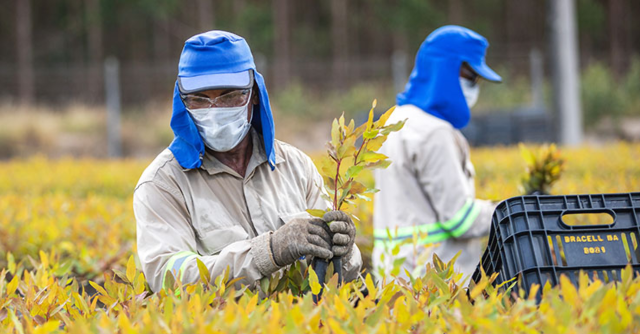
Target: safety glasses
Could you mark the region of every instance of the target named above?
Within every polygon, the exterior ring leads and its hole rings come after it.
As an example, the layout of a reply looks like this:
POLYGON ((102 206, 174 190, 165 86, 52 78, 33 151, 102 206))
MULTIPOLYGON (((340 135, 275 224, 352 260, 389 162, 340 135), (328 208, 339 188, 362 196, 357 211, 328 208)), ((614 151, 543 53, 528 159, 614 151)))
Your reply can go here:
POLYGON ((200 95, 191 94, 185 95, 180 95, 183 102, 188 109, 222 108, 237 107, 244 106, 249 100, 251 96, 251 89, 239 89, 224 94, 213 99, 200 95))

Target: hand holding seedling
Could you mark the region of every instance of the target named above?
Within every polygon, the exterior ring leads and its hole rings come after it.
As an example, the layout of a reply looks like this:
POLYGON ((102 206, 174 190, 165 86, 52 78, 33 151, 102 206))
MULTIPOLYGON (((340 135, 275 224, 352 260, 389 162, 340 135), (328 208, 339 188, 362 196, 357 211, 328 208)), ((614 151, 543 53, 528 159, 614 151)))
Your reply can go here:
MULTIPOLYGON (((327 154, 319 162, 319 167, 324 183, 324 191, 323 198, 331 203, 331 208, 326 210, 306 210, 315 217, 322 217, 325 222, 329 224, 333 235, 333 260, 334 268, 341 281, 341 260, 343 256, 349 256, 355 240, 355 225, 353 221, 358 219, 349 212, 349 206, 353 206, 355 199, 371 200, 365 195, 377 192, 376 188, 369 188, 359 181, 358 177, 363 171, 381 168, 387 168, 391 163, 386 156, 377 152, 385 141, 390 133, 400 130, 404 126, 405 120, 389 125, 385 125, 396 107, 389 108, 378 120, 374 122, 374 109, 377 103, 374 99, 367 122, 356 128, 354 120, 345 123, 344 113, 339 119, 334 119, 331 130, 331 141, 327 143, 327 154), (361 139, 361 145, 356 144, 361 139)), ((324 282, 328 262, 321 259, 314 259, 312 266, 315 270, 321 283, 324 282)))

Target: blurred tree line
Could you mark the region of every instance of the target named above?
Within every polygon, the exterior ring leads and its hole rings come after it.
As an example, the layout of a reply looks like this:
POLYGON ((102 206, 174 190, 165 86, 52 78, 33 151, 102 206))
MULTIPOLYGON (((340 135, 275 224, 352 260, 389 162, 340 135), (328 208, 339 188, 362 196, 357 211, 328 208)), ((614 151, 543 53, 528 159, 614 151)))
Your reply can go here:
MULTIPOLYGON (((255 54, 264 55, 271 67, 269 82, 276 87, 284 87, 297 76, 291 63, 321 61, 329 64, 330 70, 321 73, 332 78, 332 86, 339 88, 349 83, 350 78, 358 75, 350 64, 373 58, 388 59, 394 52, 401 51, 412 57, 425 37, 434 29, 445 24, 460 24, 475 30, 489 39, 491 46, 488 53, 490 65, 507 67, 512 74, 528 73, 526 58, 533 48, 548 50, 547 11, 548 0, 326 0, 320 1, 298 0, 189 0, 3 0, 0 17, 0 92, 17 96, 24 102, 33 102, 37 94, 34 81, 39 68, 58 67, 76 68, 82 66, 99 77, 105 56, 115 56, 124 64, 159 64, 170 66, 174 77, 177 72, 177 61, 185 39, 199 32, 214 29, 228 30, 244 36, 249 42, 255 54)), ((623 75, 630 65, 632 55, 640 53, 640 19, 640 0, 576 0, 582 67, 594 61, 605 62, 616 76, 623 75)), ((89 82, 99 91, 102 84, 89 82)))

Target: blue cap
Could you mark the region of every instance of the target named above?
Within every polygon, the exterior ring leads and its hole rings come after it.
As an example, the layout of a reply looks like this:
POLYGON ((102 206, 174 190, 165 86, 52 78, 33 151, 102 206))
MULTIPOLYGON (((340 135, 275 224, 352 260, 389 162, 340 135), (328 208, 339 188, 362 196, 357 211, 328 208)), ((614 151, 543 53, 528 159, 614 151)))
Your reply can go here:
POLYGON ((426 46, 431 53, 436 54, 443 54, 458 55, 460 59, 470 65, 475 72, 483 78, 489 81, 496 82, 501 82, 502 78, 486 64, 485 58, 486 50, 489 45, 487 39, 472 30, 459 26, 450 25, 439 28, 430 34, 425 41, 426 46))
POLYGON ((260 73, 256 70, 252 54, 248 44, 243 38, 230 32, 214 30, 193 36, 186 41, 180 58, 178 76, 174 89, 171 125, 175 137, 169 148, 183 168, 197 168, 201 166, 204 153, 204 144, 196 127, 179 95, 198 91, 223 88, 248 88, 252 86, 254 81, 258 88, 259 103, 253 109, 252 126, 262 135, 266 154, 271 168, 275 168, 274 134, 275 134, 272 112, 264 79, 260 73))
POLYGON ((486 65, 485 58, 486 50, 489 44, 485 38, 471 30, 460 26, 450 25, 438 28, 428 36, 422 44, 416 56, 414 67, 404 91, 398 94, 396 99, 399 106, 406 105, 413 105, 421 109, 425 112, 448 122, 455 128, 460 129, 466 126, 470 119, 470 111, 460 85, 460 69, 463 63, 467 63, 478 75, 491 82, 501 82, 502 78, 486 65))

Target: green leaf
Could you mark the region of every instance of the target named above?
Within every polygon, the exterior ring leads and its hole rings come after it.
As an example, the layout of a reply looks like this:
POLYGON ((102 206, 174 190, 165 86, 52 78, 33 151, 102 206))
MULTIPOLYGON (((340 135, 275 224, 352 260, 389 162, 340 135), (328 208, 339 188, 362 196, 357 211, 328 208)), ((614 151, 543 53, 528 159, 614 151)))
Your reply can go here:
POLYGON ((316 217, 322 218, 325 213, 329 211, 327 210, 311 209, 307 209, 306 211, 313 216, 316 217))
POLYGON ((337 152, 337 156, 339 160, 343 159, 343 158, 354 154, 356 150, 355 145, 356 137, 350 136, 345 139, 343 143, 338 147, 337 152))
POLYGON ((310 268, 309 266, 309 285, 311 288, 313 294, 318 295, 321 290, 321 286, 318 279, 317 275, 311 266, 310 268))
POLYGON ((438 288, 443 294, 448 295, 450 294, 449 286, 447 284, 441 277, 434 272, 431 272, 429 276, 431 280, 438 288))
POLYGON ((163 287, 166 289, 173 289, 175 285, 176 281, 174 275, 170 272, 165 275, 164 283, 163 281, 163 287))
POLYGON ((376 285, 375 285, 371 276, 371 274, 367 274, 365 278, 365 284, 369 292, 370 296, 375 297, 373 298, 377 297, 377 290, 376 285))
POLYGON ((334 163, 321 162, 321 165, 320 170, 323 174, 323 177, 334 177, 337 166, 337 165, 334 160, 330 159, 324 159, 332 162, 334 163))
POLYGON ((16 265, 14 257, 12 253, 10 252, 7 253, 7 257, 8 265, 7 263, 8 268, 8 272, 14 275, 16 274, 16 265))
POLYGON ((290 276, 291 280, 296 286, 300 287, 302 284, 304 280, 304 278, 299 268, 296 267, 296 268, 290 271, 290 276))
POLYGON ((363 137, 365 140, 372 139, 376 137, 380 131, 381 130, 375 129, 370 129, 372 130, 365 131, 363 135, 363 137))
POLYGON ((19 284, 19 277, 18 275, 14 275, 11 281, 7 284, 6 291, 6 295, 9 296, 13 294, 17 288, 19 284))
POLYGON ((381 134, 386 135, 387 135, 392 132, 396 132, 400 130, 404 125, 406 120, 405 120, 386 126, 382 128, 381 133, 381 134))
POLYGON ((376 162, 380 160, 383 160, 388 158, 386 155, 378 153, 371 151, 367 151, 360 155, 358 159, 361 162, 376 162))
POLYGON ((103 287, 96 283, 92 281, 89 281, 89 284, 97 291, 102 295, 106 296, 110 296, 109 295, 105 289, 103 287))
POLYGON ((325 273, 325 277, 323 281, 327 283, 328 283, 334 274, 335 272, 333 261, 329 261, 326 272, 325 273))
POLYGON ((127 265, 126 272, 126 276, 129 282, 133 282, 135 280, 136 268, 135 261, 133 256, 132 254, 129 258, 127 265))
POLYGON ((210 284, 210 276, 211 276, 209 271, 205 264, 198 258, 196 258, 197 265, 199 272, 201 280, 208 285, 210 284))
POLYGON ((348 169, 346 173, 346 177, 347 179, 351 178, 355 178, 365 167, 361 165, 357 166, 353 166, 348 169))
POLYGON ((350 194, 360 194, 364 193, 367 189, 362 183, 356 181, 352 181, 350 188, 348 192, 350 194))
POLYGON ((54 275, 59 276, 63 276, 67 274, 70 274, 72 268, 74 264, 74 261, 70 260, 65 261, 65 262, 58 266, 54 272, 54 275))
POLYGON ((308 292, 310 288, 309 284, 309 280, 308 277, 304 279, 301 285, 301 287, 300 291, 303 293, 304 293, 308 292))
POLYGON ((276 276, 271 278, 269 286, 269 294, 270 294, 277 291, 277 288, 281 280, 283 281, 285 280, 284 278, 280 278, 276 276))
POLYGON ((270 277, 263 277, 260 282, 260 287, 263 293, 268 294, 269 291, 268 290, 270 281, 270 277))
POLYGON ((287 286, 289 281, 287 278, 288 277, 284 277, 282 278, 281 278, 275 290, 275 291, 280 292, 284 291, 285 290, 287 286))
POLYGON ((361 125, 353 131, 352 136, 359 138, 363 134, 366 129, 367 123, 364 123, 361 125))
POLYGON ((385 169, 389 167, 391 163, 391 160, 385 159, 387 160, 382 160, 366 164, 366 168, 371 169, 385 169))
POLYGON ((116 268, 113 268, 112 270, 116 276, 123 280, 123 281, 127 283, 131 283, 128 279, 125 272, 116 268))
POLYGON ((356 194, 356 197, 361 200, 368 201, 366 202, 372 201, 370 200, 372 199, 367 196, 360 194, 356 194))
POLYGON ((381 148, 383 143, 387 140, 387 136, 377 136, 377 137, 370 140, 366 143, 366 147, 367 149, 372 151, 376 151, 381 148))
POLYGON ((380 126, 385 126, 386 123, 389 118, 394 111, 395 110, 395 106, 393 106, 380 116, 379 120, 377 121, 377 125, 380 126))
POLYGON ((369 130, 373 127, 374 111, 375 103, 375 99, 374 101, 374 107, 371 108, 369 113, 368 120, 367 119, 365 130, 369 130))
POLYGON ((536 160, 534 155, 523 143, 519 143, 520 152, 522 157, 526 164, 531 166, 534 165, 536 160))
POLYGON ((331 129, 331 143, 334 147, 338 147, 340 144, 340 126, 337 119, 334 119, 331 129))
POLYGON ((334 180, 331 176, 325 175, 323 175, 323 179, 325 187, 332 191, 335 191, 335 178, 334 180))

